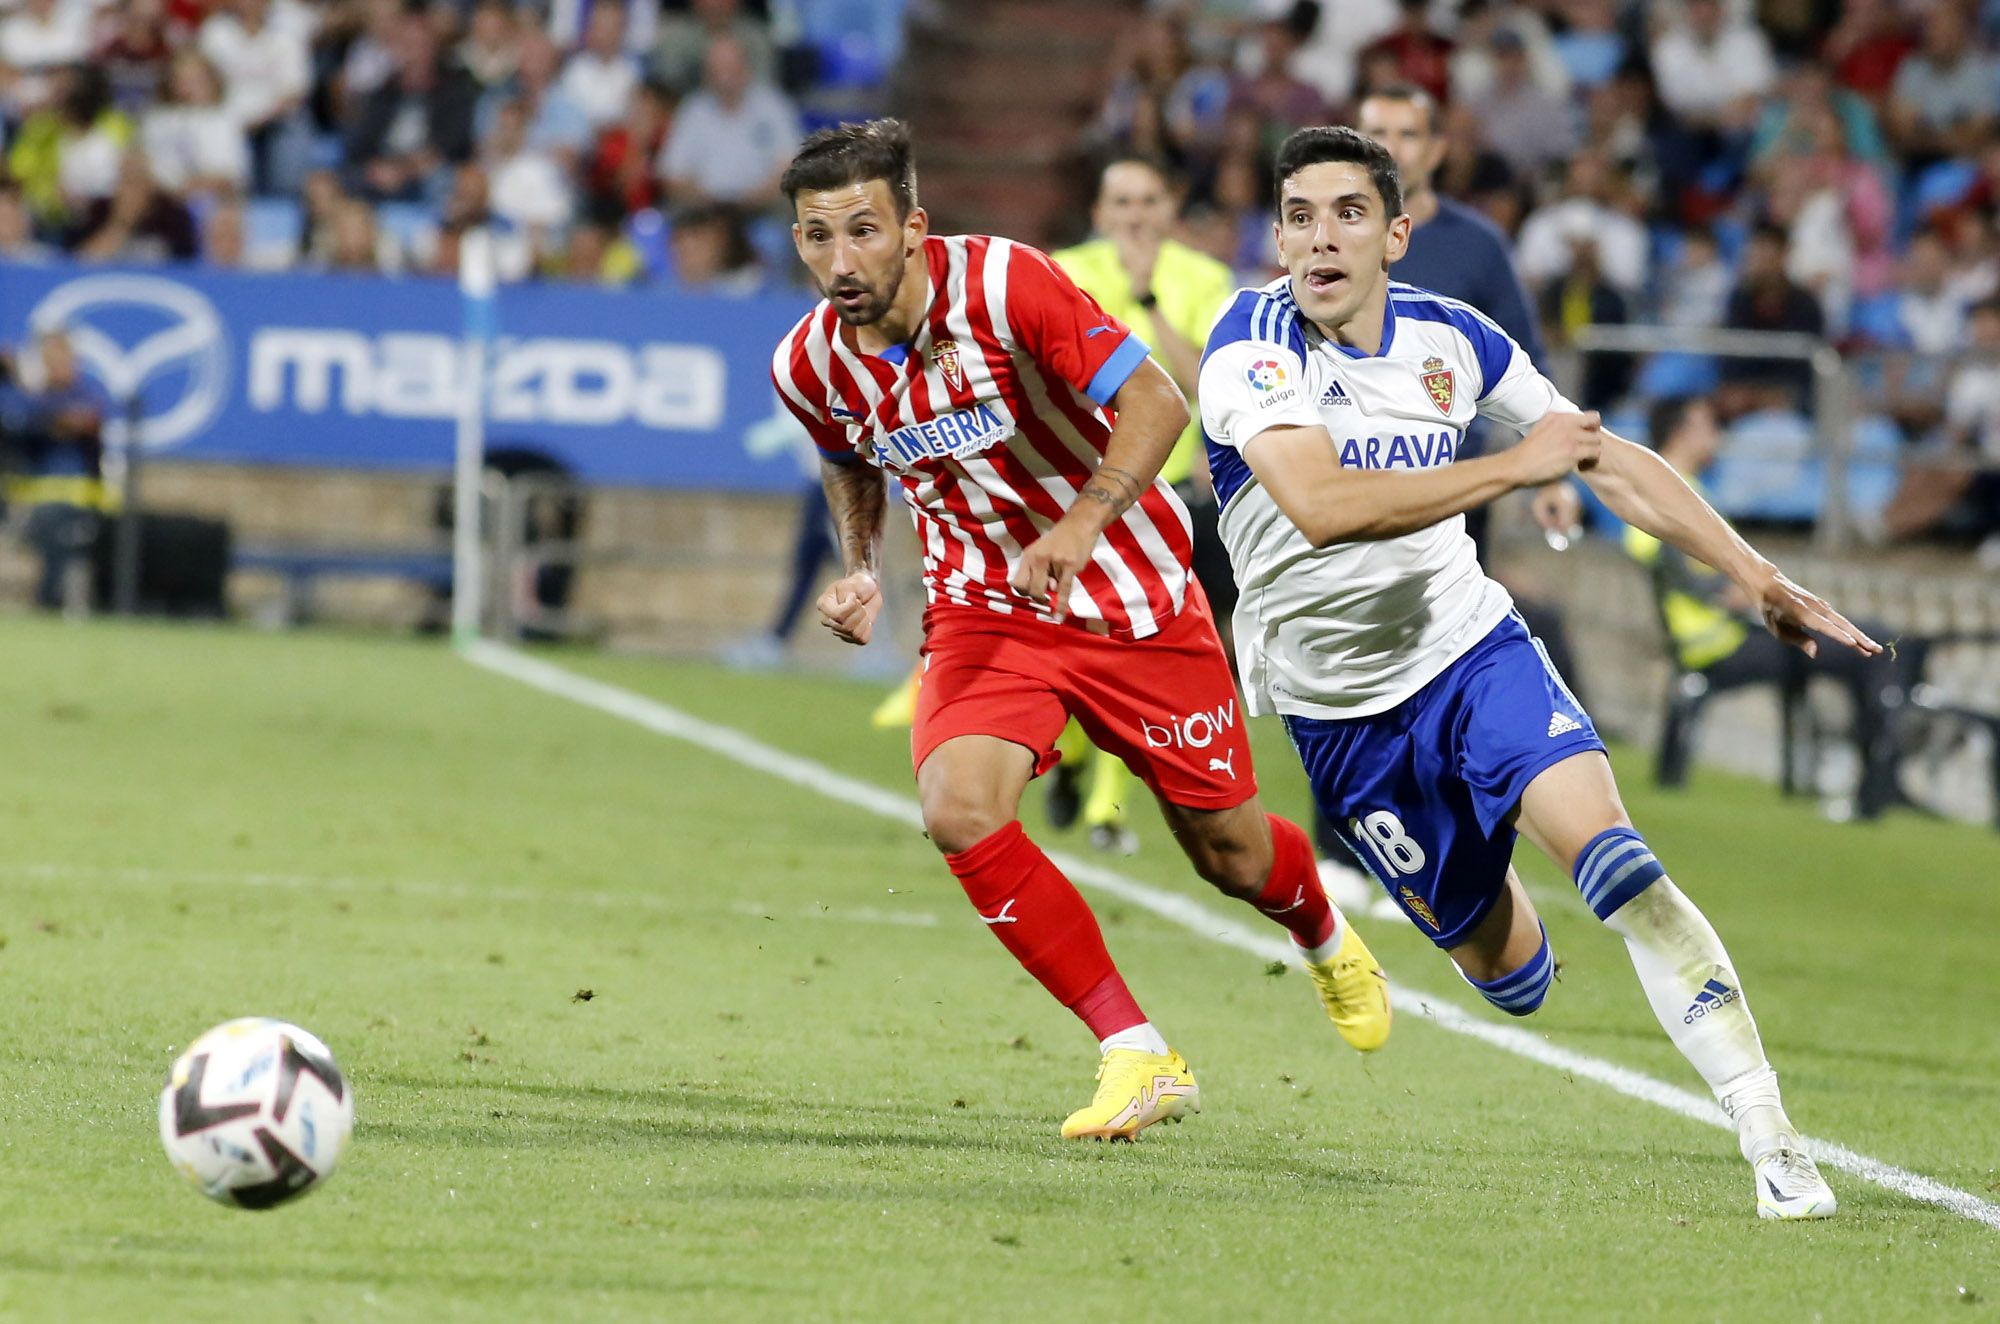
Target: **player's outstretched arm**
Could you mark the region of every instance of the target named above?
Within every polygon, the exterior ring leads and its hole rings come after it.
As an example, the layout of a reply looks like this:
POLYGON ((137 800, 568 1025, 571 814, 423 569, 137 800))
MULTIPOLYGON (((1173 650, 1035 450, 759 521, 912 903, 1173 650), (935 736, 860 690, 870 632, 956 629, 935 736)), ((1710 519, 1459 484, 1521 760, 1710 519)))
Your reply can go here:
POLYGON ((1117 417, 1098 468, 1062 518, 1026 548, 1010 582, 1015 590, 1031 601, 1048 606, 1060 617, 1065 613, 1073 580, 1092 556, 1098 538, 1149 490, 1189 420, 1187 401, 1169 374, 1150 357, 1138 366, 1110 400, 1117 417))
POLYGON ((1668 463, 1652 451, 1606 432, 1596 465, 1581 475, 1617 517, 1729 576, 1757 603, 1767 628, 1781 640, 1816 656, 1818 634, 1867 656, 1883 651, 1878 644, 1817 596, 1793 583, 1728 524, 1668 463))
POLYGON ((886 499, 883 476, 874 466, 860 462, 841 463, 821 459, 822 483, 834 524, 845 574, 820 596, 816 605, 823 624, 843 641, 859 645, 868 643, 882 604, 878 573, 886 499))
POLYGON ((1546 484, 1592 461, 1599 433, 1595 414, 1550 415, 1517 446, 1495 454, 1410 472, 1343 468, 1331 438, 1324 426, 1277 425, 1260 432, 1242 450, 1254 476, 1315 548, 1343 542, 1381 540, 1415 532, 1490 501, 1516 488, 1546 484))

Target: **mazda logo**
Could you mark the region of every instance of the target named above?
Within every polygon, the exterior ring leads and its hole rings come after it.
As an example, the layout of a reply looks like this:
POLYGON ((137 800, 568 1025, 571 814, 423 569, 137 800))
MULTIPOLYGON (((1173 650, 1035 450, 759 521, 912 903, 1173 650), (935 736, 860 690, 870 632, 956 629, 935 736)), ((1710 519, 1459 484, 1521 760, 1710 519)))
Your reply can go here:
POLYGON ((136 401, 138 418, 137 441, 148 448, 170 447, 202 433, 225 405, 229 374, 229 349, 221 317, 207 297, 184 285, 155 275, 105 274, 79 278, 53 289, 28 315, 34 332, 65 331, 83 369, 105 389, 114 405, 104 431, 109 442, 125 440, 126 410, 136 401))

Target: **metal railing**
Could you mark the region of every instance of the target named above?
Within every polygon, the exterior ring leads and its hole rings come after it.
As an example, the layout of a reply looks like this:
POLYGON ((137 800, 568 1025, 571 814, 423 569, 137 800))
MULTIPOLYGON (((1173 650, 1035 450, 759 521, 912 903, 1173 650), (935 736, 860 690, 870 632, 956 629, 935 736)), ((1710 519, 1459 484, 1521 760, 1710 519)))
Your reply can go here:
POLYGON ((1822 504, 1812 525, 1816 549, 1826 554, 1845 552, 1853 540, 1853 522, 1848 504, 1847 466, 1854 450, 1851 374, 1838 349, 1819 337, 1799 332, 1769 332, 1646 325, 1608 324, 1582 327, 1572 336, 1573 362, 1564 387, 1574 390, 1581 379, 1584 361, 1592 354, 1646 355, 1676 353, 1709 358, 1796 362, 1806 366, 1813 378, 1812 407, 1816 451, 1825 463, 1822 504))

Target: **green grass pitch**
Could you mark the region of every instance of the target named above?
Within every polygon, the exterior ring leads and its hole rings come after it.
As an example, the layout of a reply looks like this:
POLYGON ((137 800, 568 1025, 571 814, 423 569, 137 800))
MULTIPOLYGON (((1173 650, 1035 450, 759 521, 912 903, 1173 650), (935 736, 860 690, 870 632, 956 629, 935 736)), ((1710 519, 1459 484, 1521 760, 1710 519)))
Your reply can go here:
MULTIPOLYGON (((1215 1320, 2000 1320, 2000 1232, 1835 1172, 1839 1219, 1802 1227, 1759 1224, 1729 1135, 1433 1027, 1405 1000, 1389 1047, 1363 1061, 1324 1023, 1305 981, 1113 899, 1092 899, 1134 991, 1201 1077, 1207 1112, 1127 1146, 1064 1145, 1054 1128, 1089 1091, 1094 1045, 995 945, 917 833, 472 667, 438 647, 327 635, 0 620, 8 752, 0 789, 0 1320, 1215 1320), (154 1135, 155 1095, 177 1048, 210 1024, 244 1013, 293 1018, 327 1039, 358 1090, 356 1141, 336 1178, 296 1206, 257 1216, 211 1206, 170 1172, 154 1135)), ((1912 817, 1838 828, 1759 785, 1714 776, 1665 796, 1621 757, 1634 818, 1730 943, 1797 1119, 1808 1130, 1993 1201, 2000 1195, 2000 838, 1912 817)), ((730 675, 703 666, 564 654, 564 663, 898 792, 910 790, 905 739, 866 728, 876 689, 836 678, 730 675)), ((1699 1089, 1649 1016, 1620 946, 1525 847, 1524 866, 1564 963, 1559 987, 1529 1027, 1558 1044, 1699 1089)), ((1374 924, 1370 939, 1395 978, 1461 1007, 1476 1002, 1417 934, 1374 924)), ((1188 873, 1148 809, 1132 877, 1227 908, 1188 873)), ((1300 812, 1301 781, 1279 732, 1258 728, 1260 772, 1273 807, 1300 812)))

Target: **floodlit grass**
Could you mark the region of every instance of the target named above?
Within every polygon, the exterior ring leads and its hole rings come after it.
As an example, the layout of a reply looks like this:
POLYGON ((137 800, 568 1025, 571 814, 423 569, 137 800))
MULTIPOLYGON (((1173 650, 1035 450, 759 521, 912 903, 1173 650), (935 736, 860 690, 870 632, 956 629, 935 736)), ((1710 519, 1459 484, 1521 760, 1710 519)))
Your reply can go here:
MULTIPOLYGON (((1432 1027, 1405 1003, 1389 1048, 1364 1062, 1322 1020, 1305 981, 1113 900, 1093 899, 1135 992, 1200 1075, 1207 1112, 1127 1147, 1064 1145, 1054 1127, 1089 1091, 1094 1046, 995 945, 916 832, 472 668, 437 647, 333 636, 13 621, 0 622, 10 754, 0 784, 0 1319, 616 1320, 1989 1318, 2000 1295, 2000 1233, 1834 1173, 1841 1217, 1812 1227, 1760 1224, 1729 1136, 1432 1027), (154 1134, 155 1094, 178 1047, 214 1022, 245 1013, 292 1018, 328 1040, 359 1094, 356 1140, 339 1175, 301 1203, 260 1216, 212 1207, 170 1173, 154 1134)), ((1914 817, 1836 828, 1758 785, 1720 777, 1662 796, 1624 759, 1634 818, 1728 940, 1802 1126, 1992 1200, 2000 1189, 2000 838, 1914 817)), ((876 690, 849 682, 575 654, 563 662, 903 793, 909 785, 905 739, 866 728, 876 690)), ((1523 862, 1564 962, 1561 985, 1531 1026, 1557 1043, 1700 1088, 1652 1022, 1618 945, 1525 847, 1523 862)), ((1470 1006, 1449 966, 1412 932, 1374 925, 1370 941, 1400 981, 1470 1006)), ((1148 808, 1132 876, 1228 908, 1189 875, 1148 808)), ((1260 772, 1274 807, 1299 813, 1303 787, 1280 734, 1259 729, 1260 772)))

